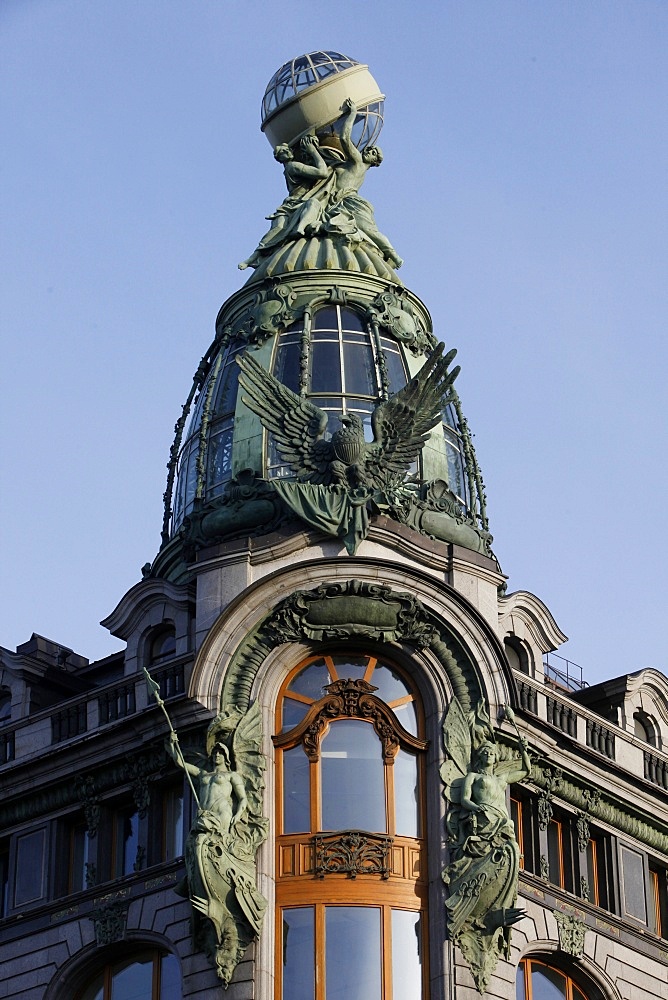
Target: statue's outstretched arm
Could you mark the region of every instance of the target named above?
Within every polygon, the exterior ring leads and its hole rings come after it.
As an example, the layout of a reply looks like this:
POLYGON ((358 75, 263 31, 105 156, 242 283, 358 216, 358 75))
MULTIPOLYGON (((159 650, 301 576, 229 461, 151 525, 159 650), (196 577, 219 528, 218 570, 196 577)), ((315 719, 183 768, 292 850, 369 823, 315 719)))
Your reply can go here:
POLYGON ((359 151, 352 141, 352 129, 357 112, 357 105, 348 97, 342 106, 342 109, 346 115, 341 134, 341 142, 344 152, 348 159, 358 163, 362 163, 362 157, 359 151))

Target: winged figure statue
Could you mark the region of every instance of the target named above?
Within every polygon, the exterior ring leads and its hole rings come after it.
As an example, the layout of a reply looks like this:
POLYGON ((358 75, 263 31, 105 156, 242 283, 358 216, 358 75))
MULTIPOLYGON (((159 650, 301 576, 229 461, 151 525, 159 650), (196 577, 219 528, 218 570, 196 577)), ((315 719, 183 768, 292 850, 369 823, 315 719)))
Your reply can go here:
MULTIPOLYGON (((516 907, 519 865, 519 851, 514 828, 506 806, 506 786, 529 776, 531 765, 524 740, 519 743, 520 759, 502 759, 486 709, 480 703, 474 712, 465 713, 458 699, 452 698, 443 724, 444 744, 447 756, 440 770, 449 806, 446 822, 450 863, 443 873, 443 879, 449 888, 446 906, 450 936, 460 947, 470 967, 479 992, 483 994, 499 957, 509 955, 510 927, 524 916, 524 911, 516 907)), ((505 717, 512 719, 512 712, 507 708, 505 717)))
POLYGON ((327 440, 327 414, 311 401, 296 394, 268 372, 247 352, 236 360, 241 369, 239 381, 245 393, 243 400, 272 434, 282 459, 292 467, 299 481, 322 485, 338 485, 353 489, 390 489, 400 483, 424 446, 430 431, 440 421, 443 408, 449 401, 453 384, 460 370, 459 366, 448 369, 456 354, 454 349, 444 355, 444 344, 438 344, 416 376, 401 389, 376 407, 371 414, 373 442, 365 442, 363 422, 354 412, 339 417, 342 426, 327 440))
POLYGON ((186 878, 177 891, 190 897, 194 912, 193 930, 196 943, 208 956, 226 988, 249 942, 259 934, 267 902, 256 887, 255 853, 267 836, 268 822, 262 815, 262 801, 264 758, 261 752, 261 720, 259 706, 256 702, 245 714, 238 710, 225 711, 215 718, 208 729, 206 744, 209 766, 200 766, 186 762, 179 748, 177 735, 172 729, 168 749, 175 763, 193 777, 198 787, 198 809, 186 843, 186 878))

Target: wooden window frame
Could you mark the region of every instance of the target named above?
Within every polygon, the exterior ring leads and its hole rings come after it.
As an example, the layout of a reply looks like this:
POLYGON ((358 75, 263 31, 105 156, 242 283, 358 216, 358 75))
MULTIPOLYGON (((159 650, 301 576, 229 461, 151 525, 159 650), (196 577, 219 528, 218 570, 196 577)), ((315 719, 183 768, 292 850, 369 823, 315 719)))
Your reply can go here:
POLYGON ((531 971, 533 965, 544 968, 563 976, 565 981, 564 1000, 590 1000, 583 987, 572 978, 564 969, 551 965, 547 962, 541 959, 536 959, 529 957, 521 960, 518 971, 521 970, 524 980, 525 1000, 533 1000, 533 991, 531 971), (574 989, 578 991, 579 995, 574 994, 574 989))
POLYGON ((428 742, 405 731, 392 710, 412 700, 415 706, 418 734, 424 730, 421 702, 404 671, 393 662, 359 650, 338 649, 304 659, 288 674, 278 694, 276 713, 276 732, 272 739, 277 751, 276 786, 276 923, 275 928, 276 1000, 290 1000, 283 996, 283 910, 295 908, 313 907, 315 1000, 325 1000, 324 963, 325 907, 367 907, 380 910, 381 932, 381 994, 384 1000, 401 1000, 392 990, 392 910, 405 910, 420 917, 421 936, 422 1000, 428 1000, 428 889, 426 865, 425 754, 428 742), (357 831, 320 831, 321 810, 320 743, 336 720, 348 718, 373 726, 379 739, 384 766, 387 828, 384 834, 369 832, 369 837, 393 841, 390 850, 390 872, 385 876, 356 871, 352 875, 336 872, 313 878, 316 838, 343 835, 357 831), (301 745, 309 761, 310 831, 284 835, 282 753, 301 745), (419 838, 396 836, 393 761, 400 748, 416 756, 419 797, 419 838), (396 672, 406 686, 407 694, 386 703, 359 684, 355 693, 338 674, 332 656, 369 656, 367 665, 359 681, 368 683, 378 662, 396 672), (293 679, 308 666, 324 661, 332 679, 323 697, 314 700, 287 690, 293 679), (304 718, 288 732, 282 732, 282 707, 285 698, 310 703, 304 718), (366 716, 340 711, 341 701, 356 694, 365 699, 366 716))

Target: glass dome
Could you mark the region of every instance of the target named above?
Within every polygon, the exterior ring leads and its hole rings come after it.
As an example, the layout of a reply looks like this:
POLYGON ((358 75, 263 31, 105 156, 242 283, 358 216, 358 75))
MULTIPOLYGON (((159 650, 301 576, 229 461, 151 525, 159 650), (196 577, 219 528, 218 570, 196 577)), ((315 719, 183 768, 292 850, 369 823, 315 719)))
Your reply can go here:
POLYGON ((280 106, 293 98, 299 93, 311 87, 332 75, 360 64, 356 61, 338 52, 326 51, 316 51, 296 58, 284 64, 272 77, 267 86, 262 104, 262 122, 280 106))
POLYGON ((331 51, 316 51, 296 58, 285 64, 273 75, 266 89, 262 104, 262 129, 273 146, 285 143, 293 147, 300 137, 306 134, 316 134, 325 145, 338 145, 337 139, 344 100, 349 99, 354 102, 358 110, 352 131, 352 141, 361 150, 375 141, 383 126, 384 98, 367 66, 340 53, 331 51))

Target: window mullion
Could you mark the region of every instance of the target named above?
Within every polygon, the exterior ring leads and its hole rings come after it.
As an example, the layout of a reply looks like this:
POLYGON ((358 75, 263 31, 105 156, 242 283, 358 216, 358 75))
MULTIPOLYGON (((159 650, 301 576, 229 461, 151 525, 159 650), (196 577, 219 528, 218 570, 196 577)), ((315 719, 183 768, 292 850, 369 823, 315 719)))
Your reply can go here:
MULTIPOLYGON (((315 986, 315 1000, 326 1000, 326 975, 325 960, 326 952, 325 909, 324 904, 315 904, 315 928, 314 939, 315 945, 314 964, 315 986)), ((283 998, 283 1000, 289 1000, 289 998, 283 998)))
POLYGON ((386 819, 388 835, 395 836, 396 832, 396 807, 395 794, 394 771, 394 763, 385 762, 385 778, 386 800, 386 819))
POLYGON ((382 921, 381 950, 382 986, 381 995, 383 1000, 393 1000, 392 949, 392 940, 391 936, 392 920, 392 912, 390 906, 383 906, 381 911, 382 921))
POLYGON ((321 829, 322 821, 321 798, 320 791, 321 787, 320 774, 320 759, 309 763, 310 812, 311 832, 314 833, 321 829))

